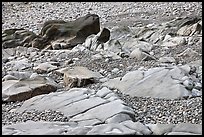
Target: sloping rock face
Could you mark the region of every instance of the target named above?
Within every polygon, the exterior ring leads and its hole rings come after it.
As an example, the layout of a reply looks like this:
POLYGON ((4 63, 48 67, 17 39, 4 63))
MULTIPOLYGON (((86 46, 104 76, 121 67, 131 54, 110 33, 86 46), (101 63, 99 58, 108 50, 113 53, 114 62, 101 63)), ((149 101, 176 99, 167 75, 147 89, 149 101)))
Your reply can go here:
POLYGON ((49 49, 67 49, 72 48, 78 44, 82 44, 88 36, 92 34, 96 34, 100 31, 100 27, 99 16, 95 14, 87 14, 86 16, 82 17, 79 18, 73 21, 70 21, 66 22, 62 20, 50 20, 44 23, 44 24, 39 35, 37 35, 33 32, 23 29, 11 29, 5 30, 2 34, 2 44, 3 48, 14 48, 18 46, 31 47, 42 49, 46 48, 49 49), (59 45, 60 42, 64 42, 65 44, 59 45))
MULTIPOLYGON (((107 88, 101 88, 103 89, 97 91, 91 90, 89 90, 85 88, 73 88, 68 91, 64 91, 52 93, 45 95, 40 95, 32 98, 24 102, 24 104, 15 111, 21 113, 26 111, 33 110, 32 109, 41 111, 49 109, 50 110, 58 111, 62 112, 65 116, 69 118, 69 122, 75 123, 79 126, 92 126, 104 123, 108 124, 111 123, 125 122, 132 124, 131 121, 134 121, 134 114, 133 110, 129 107, 113 93, 112 92, 112 91, 107 88), (104 112, 105 109, 105 114, 104 112)), ((125 134, 126 134, 124 130, 118 133, 125 134)), ((97 133, 93 131, 89 134, 94 134, 97 133)), ((148 131, 147 134, 148 134, 152 133, 146 129, 148 131)), ((115 124, 114 127, 117 127, 117 124, 115 124)), ((98 127, 96 130, 98 131, 98 127)), ((143 129, 140 130, 143 131, 143 129)), ((103 134, 102 131, 101 134, 103 134)), ((137 128, 139 127, 134 127, 137 128)))
POLYGON ((111 88, 116 88, 123 92, 123 93, 128 94, 132 96, 149 97, 157 98, 161 98, 174 99, 189 96, 191 92, 185 88, 189 87, 188 86, 188 84, 185 84, 185 76, 189 73, 190 69, 190 67, 182 67, 185 68, 189 68, 189 70, 185 70, 180 67, 175 67, 161 67, 150 69, 146 71, 142 71, 138 70, 127 73, 127 74, 120 78, 111 79, 111 80, 102 85, 107 86, 111 88))
POLYGON ((23 101, 38 95, 44 94, 48 94, 48 93, 56 91, 57 89, 56 83, 49 82, 49 81, 42 77, 41 78, 31 79, 14 80, 9 80, 2 82, 2 100, 7 102, 8 101, 23 101))

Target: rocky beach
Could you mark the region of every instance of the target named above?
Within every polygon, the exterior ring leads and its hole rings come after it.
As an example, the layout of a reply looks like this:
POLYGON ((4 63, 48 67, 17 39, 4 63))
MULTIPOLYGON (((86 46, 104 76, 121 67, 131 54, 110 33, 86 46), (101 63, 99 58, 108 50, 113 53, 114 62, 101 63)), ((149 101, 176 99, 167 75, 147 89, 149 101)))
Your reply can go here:
POLYGON ((131 135, 202 135, 202 2, 2 2, 2 135, 9 135, 131 135))

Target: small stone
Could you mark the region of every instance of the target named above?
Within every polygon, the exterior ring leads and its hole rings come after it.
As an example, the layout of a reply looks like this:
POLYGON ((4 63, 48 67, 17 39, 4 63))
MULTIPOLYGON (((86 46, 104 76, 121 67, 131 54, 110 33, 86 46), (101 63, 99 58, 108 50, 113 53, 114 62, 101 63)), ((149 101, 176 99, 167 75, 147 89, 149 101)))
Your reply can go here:
POLYGON ((202 92, 194 88, 193 88, 191 92, 192 92, 192 96, 202 96, 202 92))
POLYGON ((114 68, 111 72, 114 73, 116 73, 120 70, 118 68, 114 68))
POLYGON ((183 85, 187 88, 185 89, 192 90, 194 86, 194 83, 190 80, 185 80, 183 83, 183 85))

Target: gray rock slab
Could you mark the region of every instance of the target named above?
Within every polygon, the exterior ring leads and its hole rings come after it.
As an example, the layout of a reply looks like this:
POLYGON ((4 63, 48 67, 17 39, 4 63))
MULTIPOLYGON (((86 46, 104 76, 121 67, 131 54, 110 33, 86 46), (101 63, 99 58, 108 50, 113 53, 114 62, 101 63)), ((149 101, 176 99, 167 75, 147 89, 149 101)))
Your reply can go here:
POLYGON ((170 38, 162 43, 161 46, 164 47, 172 47, 181 46, 185 44, 186 42, 185 38, 180 36, 178 37, 174 37, 170 38))
POLYGON ((18 78, 14 76, 7 74, 9 75, 5 75, 2 79, 2 83, 3 81, 12 80, 18 80, 18 78))
POLYGON ((186 132, 171 132, 164 135, 201 135, 203 134, 198 134, 186 132))
POLYGON ((92 127, 94 128, 88 132, 87 135, 131 135, 136 134, 136 131, 125 126, 121 124, 115 123, 112 123, 108 124, 103 124, 92 127))
POLYGON ((71 90, 67 91, 55 92, 45 95, 37 96, 30 99, 24 102, 22 106, 16 111, 19 112, 23 112, 29 110, 35 109, 41 111, 48 109, 56 110, 73 103, 79 101, 80 101, 87 98, 91 95, 87 89, 83 88, 77 89, 79 88, 72 88, 71 90))
POLYGON ((3 58, 8 58, 14 56, 16 53, 16 48, 12 48, 4 49, 2 47, 2 58, 5 57, 3 58))
POLYGON ((101 88, 103 89, 97 91, 96 95, 97 95, 103 98, 104 97, 109 94, 113 92, 106 87, 101 88))
POLYGON ((23 112, 28 111, 33 109, 41 111, 49 109, 51 110, 58 111, 62 112, 65 116, 69 117, 71 122, 76 122, 83 125, 93 125, 98 123, 102 123, 106 121, 107 118, 110 123, 110 121, 119 122, 127 120, 134 119, 134 114, 133 109, 127 106, 126 105, 123 101, 116 97, 116 95, 110 92, 110 90, 106 88, 104 88, 98 91, 91 90, 84 88, 72 88, 72 89, 59 92, 54 92, 49 94, 37 96, 30 99, 24 102, 22 106, 17 109, 16 111, 20 113, 23 112), (104 91, 105 95, 104 95, 100 92, 104 91), (108 118, 110 118, 113 117, 112 121, 108 118), (119 115, 119 114, 123 114, 124 115, 119 115))
POLYGON ((156 135, 164 135, 164 134, 172 131, 172 128, 176 125, 172 124, 162 124, 156 123, 158 124, 147 124, 145 125, 149 127, 149 128, 153 133, 151 134, 156 135))
POLYGON ((59 135, 64 133, 62 132, 67 132, 67 130, 70 126, 69 123, 59 122, 50 122, 40 121, 36 122, 32 121, 29 120, 29 121, 24 122, 11 125, 3 126, 2 129, 2 135, 59 135))
POLYGON ((56 83, 52 83, 45 78, 41 77, 42 78, 34 79, 27 79, 15 80, 11 80, 3 81, 2 84, 2 100, 5 101, 21 101, 26 100, 35 96, 43 94, 47 94, 51 92, 53 92, 57 90, 56 83))
POLYGON ((202 134, 202 125, 200 124, 184 123, 179 123, 181 124, 177 124, 172 130, 172 132, 186 132, 196 134, 202 134))
POLYGON ((122 113, 126 113, 128 115, 134 115, 134 114, 133 110, 129 107, 123 104, 124 103, 123 101, 118 99, 119 100, 115 100, 104 104, 97 107, 95 107, 89 110, 84 113, 77 115, 76 116, 71 118, 70 121, 77 121, 75 122, 83 120, 96 118, 102 121, 106 121, 109 118, 117 114, 122 113))
POLYGON ((45 72, 49 72, 53 70, 57 69, 57 66, 52 65, 51 63, 45 62, 46 63, 42 63, 32 69, 35 71, 41 73, 45 72))
POLYGON ((103 124, 95 126, 86 134, 89 135, 93 135, 97 134, 102 135, 129 135, 133 134, 140 135, 150 135, 152 132, 146 127, 141 123, 139 122, 134 122, 130 120, 127 120, 129 121, 125 121, 120 123, 115 123, 103 124))
POLYGON ((28 68, 32 67, 32 62, 31 64, 27 58, 22 58, 24 59, 13 60, 7 63, 8 64, 10 64, 12 69, 13 70, 20 71, 25 69, 28 68))
POLYGON ((148 135, 152 134, 152 131, 149 130, 148 127, 143 124, 139 122, 134 122, 130 120, 126 120, 128 121, 124 121, 120 124, 122 124, 129 128, 134 130, 138 132, 137 133, 143 134, 144 135, 148 135))
POLYGON ((129 115, 121 113, 120 113, 118 114, 117 114, 111 117, 106 120, 107 123, 119 123, 127 120, 131 120, 135 118, 133 118, 129 115))
POLYGON ((33 73, 34 72, 26 71, 27 72, 21 71, 12 71, 7 74, 9 74, 16 77, 16 78, 21 79, 26 79, 30 77, 33 73))
POLYGON ((175 63, 177 61, 172 57, 161 57, 160 59, 159 57, 159 62, 164 63, 175 63))
POLYGON ((73 128, 69 128, 68 127, 67 132, 63 133, 63 135, 86 135, 88 131, 89 131, 94 127, 90 126, 78 126, 73 128))
POLYGON ((190 96, 190 92, 181 83, 182 76, 183 77, 187 75, 185 70, 181 67, 174 66, 172 67, 158 67, 152 68, 146 71, 138 70, 129 72, 125 75, 122 77, 115 78, 108 81, 102 84, 102 86, 105 86, 111 88, 116 88, 123 92, 123 93, 128 94, 132 96, 149 97, 163 98, 174 99, 179 98, 185 96, 190 96))
POLYGON ((75 122, 82 127, 89 127, 101 124, 102 124, 104 123, 100 120, 95 118, 93 119, 91 119, 79 121, 75 122))

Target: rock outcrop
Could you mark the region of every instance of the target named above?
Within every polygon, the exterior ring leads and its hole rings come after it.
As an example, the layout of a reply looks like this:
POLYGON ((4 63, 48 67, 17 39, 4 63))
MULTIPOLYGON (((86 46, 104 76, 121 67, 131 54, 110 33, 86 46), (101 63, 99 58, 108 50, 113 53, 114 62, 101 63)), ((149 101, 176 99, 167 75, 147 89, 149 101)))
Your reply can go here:
MULTIPOLYGON (((3 32, 2 37, 2 44, 3 48, 14 48, 18 46, 31 47, 42 49, 46 48, 47 49, 71 49, 78 44, 82 44, 88 36, 92 34, 96 34, 100 31, 100 27, 99 16, 95 14, 87 14, 86 16, 82 17, 79 18, 73 21, 68 21, 66 22, 62 20, 50 20, 44 23, 39 35, 36 35, 34 32, 23 29, 8 29, 3 32), (61 43, 59 42, 63 43, 65 44, 59 44, 61 43)), ((103 41, 104 37, 102 35, 99 41, 103 41)))

